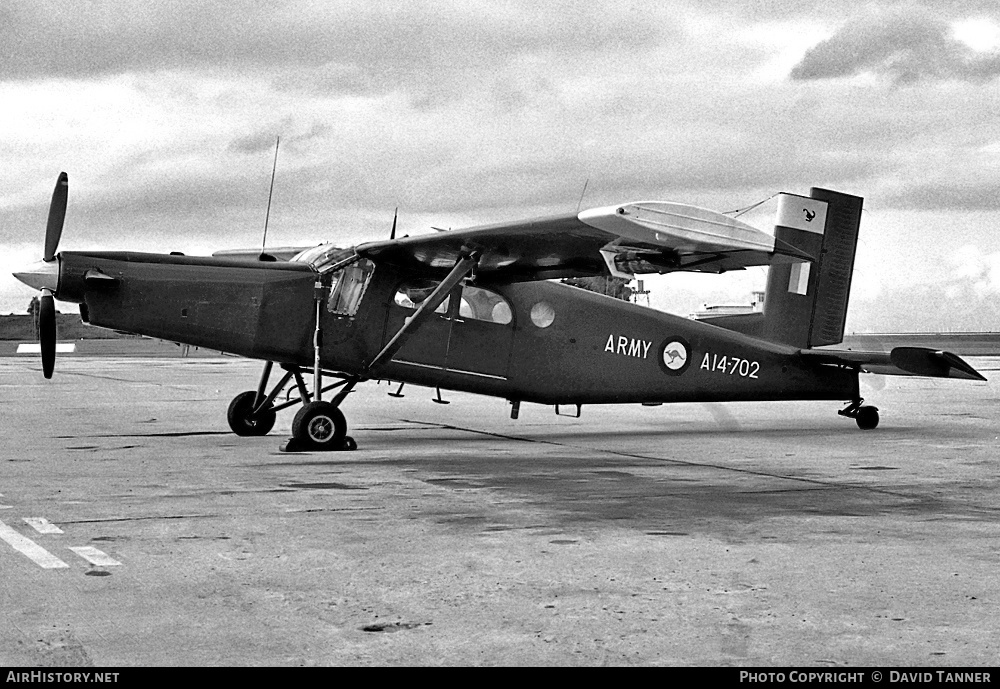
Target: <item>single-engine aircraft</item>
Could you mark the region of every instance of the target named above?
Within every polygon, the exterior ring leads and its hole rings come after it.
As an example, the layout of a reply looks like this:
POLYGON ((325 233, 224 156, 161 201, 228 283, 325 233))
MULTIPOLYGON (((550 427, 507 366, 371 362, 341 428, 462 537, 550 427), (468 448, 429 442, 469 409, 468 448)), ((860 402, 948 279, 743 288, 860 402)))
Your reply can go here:
POLYGON ((399 238, 377 240, 344 249, 328 244, 299 249, 218 252, 209 257, 129 252, 57 252, 66 210, 69 177, 60 174, 51 203, 42 260, 14 276, 40 291, 40 337, 44 377, 52 376, 56 341, 54 299, 78 303, 84 323, 239 355, 265 361, 257 388, 237 395, 228 407, 228 424, 238 436, 261 436, 273 429, 277 411, 298 404, 287 449, 354 449, 341 406, 356 384, 375 378, 449 389, 506 398, 516 419, 522 402, 581 408, 583 404, 807 400, 842 400, 847 406, 838 412, 866 430, 878 426, 878 408, 864 405, 859 392, 859 373, 986 380, 974 368, 951 352, 901 346, 884 353, 824 348, 842 343, 863 199, 816 187, 807 196, 780 194, 773 236, 728 215, 679 203, 632 202, 549 217, 399 238), (694 321, 552 281, 559 278, 696 271, 712 273, 769 265, 764 311, 694 321), (299 395, 287 402, 278 396, 292 384, 299 395), (284 372, 268 391, 274 363, 284 372))

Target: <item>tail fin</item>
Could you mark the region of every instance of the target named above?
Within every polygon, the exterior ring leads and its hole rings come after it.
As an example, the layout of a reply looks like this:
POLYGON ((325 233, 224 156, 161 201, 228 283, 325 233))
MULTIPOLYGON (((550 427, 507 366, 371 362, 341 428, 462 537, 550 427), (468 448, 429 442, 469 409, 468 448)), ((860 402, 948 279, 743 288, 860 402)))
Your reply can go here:
POLYGON ((802 348, 836 344, 843 341, 844 331, 863 201, 860 197, 812 187, 809 197, 781 194, 774 236, 815 257, 815 263, 778 264, 770 266, 764 304, 764 316, 760 335, 766 339, 802 348))

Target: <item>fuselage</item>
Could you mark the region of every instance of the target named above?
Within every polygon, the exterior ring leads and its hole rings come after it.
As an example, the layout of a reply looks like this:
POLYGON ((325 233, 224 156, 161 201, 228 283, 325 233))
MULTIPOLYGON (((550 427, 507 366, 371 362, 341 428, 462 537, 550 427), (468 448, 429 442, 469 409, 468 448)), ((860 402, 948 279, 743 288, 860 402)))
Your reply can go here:
POLYGON ((366 368, 378 351, 398 332, 432 286, 425 275, 409 274, 392 265, 380 264, 340 276, 340 289, 327 290, 316 309, 315 274, 307 265, 142 254, 65 252, 60 258, 61 276, 57 299, 80 302, 82 315, 92 324, 291 365, 311 367, 317 311, 321 335, 320 363, 324 369, 356 376, 380 378, 546 404, 808 399, 851 399, 856 395, 857 375, 854 371, 806 362, 796 349, 553 282, 460 285, 428 320, 412 331, 392 360, 372 371, 366 368))

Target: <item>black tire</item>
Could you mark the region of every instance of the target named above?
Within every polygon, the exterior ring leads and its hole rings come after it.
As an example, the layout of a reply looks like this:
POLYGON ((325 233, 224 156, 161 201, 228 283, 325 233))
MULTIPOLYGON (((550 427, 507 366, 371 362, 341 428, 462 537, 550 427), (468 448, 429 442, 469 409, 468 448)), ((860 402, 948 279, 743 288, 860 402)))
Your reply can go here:
POLYGON ((227 414, 227 419, 230 427, 236 435, 245 437, 252 436, 263 436, 270 432, 276 422, 276 415, 270 408, 256 415, 252 415, 256 391, 246 391, 236 396, 230 403, 227 414))
POLYGON ((879 423, 879 415, 876 407, 859 407, 855 420, 858 426, 862 430, 871 430, 876 428, 879 423))
POLYGON ((306 447, 316 450, 339 450, 343 448, 347 427, 346 420, 340 409, 328 402, 311 402, 304 405, 295 415, 292 425, 292 436, 306 447))
POLYGON ((342 449, 346 451, 352 451, 357 450, 357 443, 353 437, 349 436, 345 436, 343 443, 342 449))

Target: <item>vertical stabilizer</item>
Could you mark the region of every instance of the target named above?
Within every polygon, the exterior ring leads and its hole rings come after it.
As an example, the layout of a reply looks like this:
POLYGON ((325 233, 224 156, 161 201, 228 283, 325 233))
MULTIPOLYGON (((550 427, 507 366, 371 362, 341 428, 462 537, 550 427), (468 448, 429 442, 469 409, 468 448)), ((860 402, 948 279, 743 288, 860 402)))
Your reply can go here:
POLYGON ((806 348, 840 343, 843 339, 863 198, 812 187, 809 197, 781 193, 775 227, 775 237, 815 257, 815 262, 772 265, 770 269, 766 291, 762 337, 796 347, 806 348))

